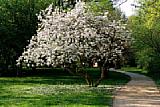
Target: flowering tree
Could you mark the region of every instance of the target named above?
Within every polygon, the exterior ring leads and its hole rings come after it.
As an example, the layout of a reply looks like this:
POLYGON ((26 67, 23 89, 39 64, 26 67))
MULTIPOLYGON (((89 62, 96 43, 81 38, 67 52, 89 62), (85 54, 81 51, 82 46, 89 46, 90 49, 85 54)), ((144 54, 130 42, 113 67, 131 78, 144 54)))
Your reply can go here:
POLYGON ((17 65, 21 65, 25 66, 34 67, 48 66, 55 67, 60 66, 65 68, 73 73, 77 73, 84 77, 89 85, 97 86, 104 77, 105 75, 105 71, 111 66, 109 65, 115 63, 119 60, 123 59, 123 52, 128 46, 129 40, 129 36, 125 27, 120 21, 117 22, 109 20, 107 17, 107 13, 103 16, 96 16, 89 12, 86 7, 84 2, 78 2, 75 7, 75 8, 70 11, 66 13, 59 13, 55 8, 54 12, 51 4, 47 9, 42 11, 38 16, 38 18, 41 22, 37 31, 37 35, 32 37, 29 44, 24 51, 17 61, 17 65), (96 62, 101 69, 101 75, 99 79, 94 84, 88 73, 83 70, 83 68, 92 64, 96 62))

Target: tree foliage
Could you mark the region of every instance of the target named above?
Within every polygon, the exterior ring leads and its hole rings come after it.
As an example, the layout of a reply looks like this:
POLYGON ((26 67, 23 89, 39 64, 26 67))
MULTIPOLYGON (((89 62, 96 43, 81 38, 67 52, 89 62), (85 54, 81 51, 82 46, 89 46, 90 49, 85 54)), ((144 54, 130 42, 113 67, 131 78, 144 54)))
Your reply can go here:
MULTIPOLYGON (((144 68, 146 68, 150 70, 153 68, 157 68, 159 64, 153 64, 153 62, 157 62, 158 63, 158 61, 154 61, 154 59, 159 59, 160 51, 160 35, 159 31, 160 23, 160 7, 159 9, 160 1, 158 0, 144 0, 139 2, 140 4, 139 11, 138 9, 137 16, 133 16, 129 18, 129 24, 131 25, 130 27, 132 30, 132 34, 135 39, 134 46, 137 52, 137 59, 140 66, 144 66, 144 68), (150 66, 151 64, 152 66, 150 66), (156 65, 157 67, 155 67, 156 65)), ((154 69, 156 72, 159 68, 158 69, 154 69)))

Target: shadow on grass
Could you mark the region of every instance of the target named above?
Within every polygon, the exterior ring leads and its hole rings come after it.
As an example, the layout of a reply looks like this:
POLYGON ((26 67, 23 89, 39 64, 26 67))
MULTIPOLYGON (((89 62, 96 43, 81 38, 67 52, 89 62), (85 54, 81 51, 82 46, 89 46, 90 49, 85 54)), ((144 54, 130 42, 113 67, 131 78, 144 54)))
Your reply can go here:
POLYGON ((19 105, 23 105, 26 104, 27 106, 28 107, 32 106, 41 107, 47 106, 48 107, 55 105, 93 105, 98 107, 105 106, 103 107, 110 106, 111 106, 111 101, 106 99, 111 99, 111 97, 107 96, 106 97, 102 96, 99 96, 99 95, 95 97, 96 96, 89 96, 85 95, 87 96, 77 95, 73 95, 69 97, 67 96, 68 97, 63 96, 59 97, 58 96, 56 97, 52 96, 42 97, 43 96, 39 97, 21 97, 23 96, 17 97, 10 96, 0 97, 4 99, 2 101, 0 98, 0 105, 8 106, 9 107, 9 105, 11 106, 16 105, 16 107, 19 105))
POLYGON ((30 89, 26 90, 24 86, 24 88, 20 87, 22 88, 17 87, 11 88, 11 86, 6 86, 5 89, 1 95, 0 96, 0 106, 2 105, 6 107, 12 106, 21 107, 35 107, 33 106, 40 107, 46 107, 57 106, 64 107, 61 105, 88 105, 96 107, 102 107, 111 106, 112 100, 111 93, 107 92, 107 89, 103 88, 95 88, 77 87, 64 87, 58 86, 58 88, 54 86, 52 86, 48 87, 47 85, 43 86, 39 86, 39 85, 37 86, 30 86, 30 89), (42 93, 47 91, 51 91, 47 93, 42 93), (53 91, 53 92, 50 90, 51 88, 53 91), (34 88, 35 88, 35 90, 31 89, 34 88))
MULTIPOLYGON (((65 72, 61 69, 56 70, 52 69, 54 70, 49 70, 45 72, 43 70, 37 71, 34 75, 30 75, 25 77, 0 77, 0 106, 8 107, 12 106, 19 107, 53 107, 104 107, 108 106, 107 107, 112 105, 112 93, 113 89, 108 89, 108 87, 106 87, 111 84, 113 88, 116 85, 122 85, 129 81, 128 77, 120 73, 114 72, 109 72, 108 78, 102 81, 101 85, 108 85, 106 86, 98 87, 90 87, 90 88, 85 85, 86 83, 84 79, 78 76, 74 76, 69 74, 70 73, 65 72)), ((96 76, 100 74, 99 73, 98 69, 87 69, 88 71, 89 72, 93 74, 93 76, 98 77, 96 76)))
MULTIPOLYGON (((4 80, 2 76, 0 79, 0 83, 7 84, 34 84, 40 84, 57 85, 72 85, 74 84, 83 85, 85 84, 86 86, 86 82, 85 79, 79 76, 72 75, 67 72, 65 72, 61 69, 52 69, 54 70, 46 71, 47 72, 41 71, 35 71, 38 73, 31 76, 21 77, 3 77, 5 78, 4 80)), ((110 71, 108 74, 107 78, 103 80, 101 84, 113 85, 122 84, 122 85, 129 81, 130 79, 129 77, 123 74, 116 72, 110 71)), ((90 74, 94 77, 96 81, 100 75, 100 73, 98 69, 93 69, 93 72, 91 69, 87 69, 90 74)))

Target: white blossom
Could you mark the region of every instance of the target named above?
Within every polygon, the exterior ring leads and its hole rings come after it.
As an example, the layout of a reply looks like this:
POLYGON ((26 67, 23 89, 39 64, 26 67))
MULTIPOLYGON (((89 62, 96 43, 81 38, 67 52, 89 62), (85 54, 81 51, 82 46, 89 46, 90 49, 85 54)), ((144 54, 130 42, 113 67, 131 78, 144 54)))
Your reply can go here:
MULTIPOLYGON (((80 62, 84 65, 90 61, 96 60, 96 62, 103 62, 107 61, 111 63, 116 62, 119 58, 123 57, 123 51, 126 47, 130 41, 130 38, 125 26, 119 20, 118 22, 110 20, 107 15, 103 16, 95 16, 91 13, 85 11, 85 2, 78 2, 75 7, 75 8, 70 11, 66 13, 59 13, 56 11, 52 11, 52 4, 45 10, 41 11, 37 17, 41 22, 37 31, 37 35, 32 37, 29 44, 24 51, 17 61, 17 65, 22 64, 28 66, 43 66, 45 65, 54 67, 66 63, 75 63, 80 62), (46 17, 42 19, 42 15, 46 17)), ((105 14, 109 14, 107 11, 105 14)))

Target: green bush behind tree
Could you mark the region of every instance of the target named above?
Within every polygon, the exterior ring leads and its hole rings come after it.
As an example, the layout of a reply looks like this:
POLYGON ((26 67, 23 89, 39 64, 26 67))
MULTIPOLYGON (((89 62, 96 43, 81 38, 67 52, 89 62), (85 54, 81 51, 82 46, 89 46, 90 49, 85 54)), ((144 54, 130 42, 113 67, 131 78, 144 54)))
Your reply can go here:
POLYGON ((15 67, 16 61, 16 59, 20 56, 23 51, 24 47, 28 44, 28 41, 26 40, 30 40, 31 36, 32 36, 37 33, 36 32, 38 22, 36 14, 37 14, 41 11, 39 10, 45 9, 48 5, 52 3, 56 6, 58 6, 62 8, 64 7, 71 6, 75 4, 75 0, 68 0, 66 4, 63 3, 63 0, 1 0, 0 3, 0 69, 7 69, 10 67, 15 67))

